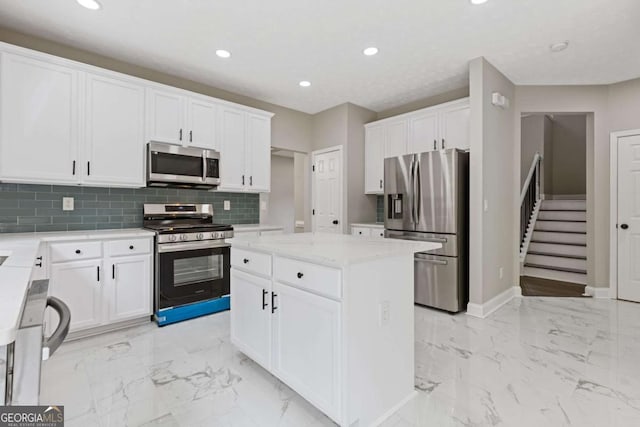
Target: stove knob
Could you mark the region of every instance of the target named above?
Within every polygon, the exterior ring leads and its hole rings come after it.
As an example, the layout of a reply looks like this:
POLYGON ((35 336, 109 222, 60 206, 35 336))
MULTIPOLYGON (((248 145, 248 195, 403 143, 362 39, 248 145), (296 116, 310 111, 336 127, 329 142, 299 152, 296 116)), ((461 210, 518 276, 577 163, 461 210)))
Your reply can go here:
POLYGON ((182 241, 186 241, 188 238, 186 234, 182 234, 181 233, 180 238, 182 241))
POLYGON ((199 240, 203 240, 204 236, 203 233, 198 233, 196 237, 199 240))
POLYGON ((217 238, 220 239, 224 238, 224 233, 220 232, 215 233, 217 234, 217 238))
POLYGON ((175 242, 177 239, 176 235, 169 235, 168 238, 169 241, 175 242))

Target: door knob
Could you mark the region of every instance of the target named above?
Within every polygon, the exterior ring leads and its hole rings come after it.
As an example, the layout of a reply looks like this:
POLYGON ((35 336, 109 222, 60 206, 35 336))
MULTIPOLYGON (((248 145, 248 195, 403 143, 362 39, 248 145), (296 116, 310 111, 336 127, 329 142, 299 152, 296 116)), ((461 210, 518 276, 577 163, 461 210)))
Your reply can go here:
POLYGON ((331 222, 335 225, 337 225, 339 223, 338 220, 334 220, 331 222))
POLYGON ((620 227, 621 229, 625 230, 629 228, 628 224, 621 224, 620 227))

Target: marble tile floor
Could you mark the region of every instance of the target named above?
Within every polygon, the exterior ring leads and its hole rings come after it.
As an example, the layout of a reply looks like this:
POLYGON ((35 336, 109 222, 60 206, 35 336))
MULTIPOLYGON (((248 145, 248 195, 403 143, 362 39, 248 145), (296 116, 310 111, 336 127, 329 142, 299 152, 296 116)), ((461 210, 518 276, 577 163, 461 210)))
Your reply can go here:
MULTIPOLYGON (((602 299, 525 297, 515 299, 485 320, 463 315, 452 315, 416 306, 416 397, 385 422, 383 427, 430 426, 640 426, 640 304, 602 299)), ((290 389, 233 348, 229 341, 229 316, 226 312, 162 328, 150 324, 64 344, 52 358, 44 364, 42 403, 65 404, 66 426, 334 426, 330 420, 290 389)))

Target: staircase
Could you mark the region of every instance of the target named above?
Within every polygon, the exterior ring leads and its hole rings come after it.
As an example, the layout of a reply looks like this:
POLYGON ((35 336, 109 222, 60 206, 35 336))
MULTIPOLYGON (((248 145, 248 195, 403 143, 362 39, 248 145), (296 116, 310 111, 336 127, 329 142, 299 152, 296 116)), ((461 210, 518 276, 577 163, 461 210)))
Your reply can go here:
POLYGON ((534 227, 526 254, 523 275, 574 283, 586 285, 587 256, 586 237, 586 200, 542 200, 537 219, 533 218, 530 225, 534 227))

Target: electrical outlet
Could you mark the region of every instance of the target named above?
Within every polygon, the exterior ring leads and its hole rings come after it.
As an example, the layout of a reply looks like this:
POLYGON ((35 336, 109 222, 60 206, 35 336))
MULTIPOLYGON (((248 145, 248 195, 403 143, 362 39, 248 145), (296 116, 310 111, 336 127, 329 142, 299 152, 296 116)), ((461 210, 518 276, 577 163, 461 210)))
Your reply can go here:
POLYGON ((379 320, 380 326, 385 326, 389 324, 390 318, 390 302, 388 301, 384 301, 380 303, 380 318, 379 320))
POLYGON ((62 207, 63 211, 73 211, 74 209, 74 198, 72 197, 63 197, 62 200, 62 207))
POLYGON ((503 279, 504 275, 504 269, 505 268, 501 267, 499 269, 499 278, 502 279, 503 279))
POLYGON ((266 211, 267 209, 267 202, 265 201, 261 201, 260 204, 260 208, 262 211, 266 211))
POLYGON ((226 211, 230 210, 231 208, 230 202, 229 200, 225 200, 224 203, 223 209, 226 211))
POLYGON ((489 210, 489 203, 487 199, 484 199, 484 212, 488 212, 489 210))

